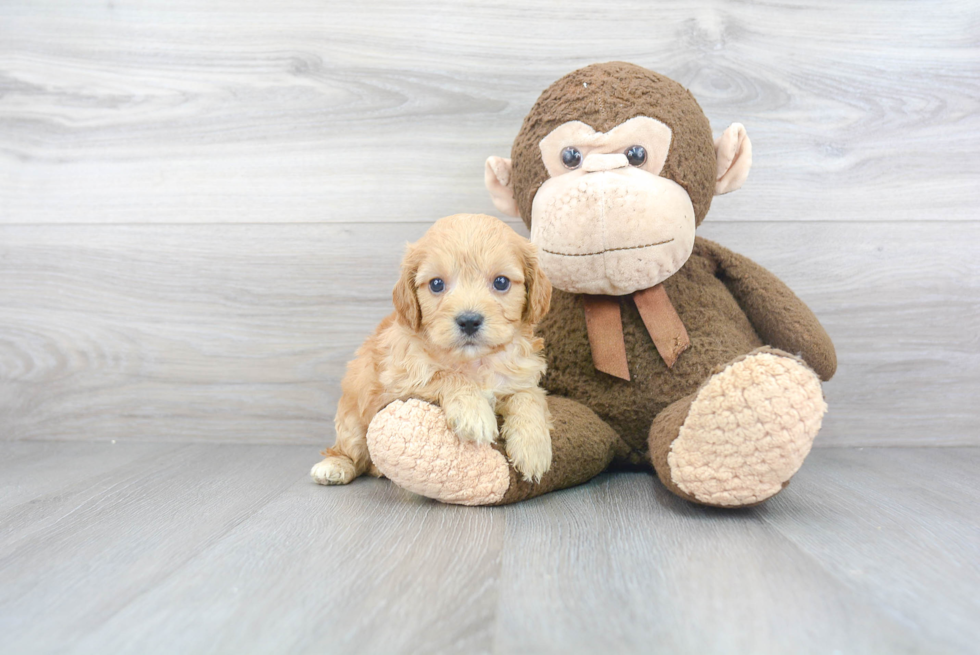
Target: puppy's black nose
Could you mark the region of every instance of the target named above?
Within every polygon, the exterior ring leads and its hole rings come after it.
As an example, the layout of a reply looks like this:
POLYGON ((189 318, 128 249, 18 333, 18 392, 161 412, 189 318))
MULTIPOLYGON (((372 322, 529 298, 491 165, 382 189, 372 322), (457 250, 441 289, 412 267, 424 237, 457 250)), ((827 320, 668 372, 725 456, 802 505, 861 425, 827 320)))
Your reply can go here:
POLYGON ((472 312, 457 315, 456 322, 459 327, 466 335, 471 336, 479 330, 483 323, 484 317, 480 314, 472 312))

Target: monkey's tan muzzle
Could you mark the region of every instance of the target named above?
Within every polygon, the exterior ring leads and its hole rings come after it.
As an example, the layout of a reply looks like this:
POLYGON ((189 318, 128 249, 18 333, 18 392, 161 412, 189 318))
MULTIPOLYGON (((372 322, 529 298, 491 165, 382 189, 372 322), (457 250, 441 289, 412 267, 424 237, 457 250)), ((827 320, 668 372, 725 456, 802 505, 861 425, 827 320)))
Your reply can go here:
POLYGON ((579 171, 551 179, 540 188, 534 199, 531 241, 539 247, 542 266, 555 287, 573 293, 624 295, 656 285, 677 271, 688 258, 693 247, 695 223, 693 206, 687 193, 673 181, 626 166, 626 156, 621 154, 589 154, 579 171))

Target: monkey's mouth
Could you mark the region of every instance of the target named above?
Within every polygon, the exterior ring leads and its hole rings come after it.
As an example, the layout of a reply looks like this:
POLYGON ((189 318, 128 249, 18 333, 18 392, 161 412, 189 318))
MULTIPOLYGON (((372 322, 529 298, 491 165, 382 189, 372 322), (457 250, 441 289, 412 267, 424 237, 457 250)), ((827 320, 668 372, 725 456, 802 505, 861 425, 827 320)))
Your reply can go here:
POLYGON ((542 251, 553 255, 568 257, 580 257, 601 255, 609 252, 633 250, 648 248, 666 244, 671 242, 675 239, 671 238, 666 240, 642 245, 611 248, 599 251, 586 253, 564 253, 541 248, 542 251))

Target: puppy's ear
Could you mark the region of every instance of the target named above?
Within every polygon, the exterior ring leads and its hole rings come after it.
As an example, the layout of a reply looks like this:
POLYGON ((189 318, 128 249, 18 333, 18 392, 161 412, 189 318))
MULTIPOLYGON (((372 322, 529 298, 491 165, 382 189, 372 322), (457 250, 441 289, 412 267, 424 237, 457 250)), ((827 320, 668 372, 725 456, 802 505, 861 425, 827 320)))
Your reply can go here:
POLYGON ((418 300, 415 280, 420 260, 418 247, 410 244, 406 249, 405 257, 403 258, 400 277, 393 290, 393 303, 399 320, 416 331, 421 327, 421 308, 418 300))
POLYGON ((540 321, 549 311, 552 292, 552 285, 545 275, 540 265, 536 246, 527 240, 523 244, 524 272, 525 278, 526 298, 522 318, 525 323, 534 324, 540 321))

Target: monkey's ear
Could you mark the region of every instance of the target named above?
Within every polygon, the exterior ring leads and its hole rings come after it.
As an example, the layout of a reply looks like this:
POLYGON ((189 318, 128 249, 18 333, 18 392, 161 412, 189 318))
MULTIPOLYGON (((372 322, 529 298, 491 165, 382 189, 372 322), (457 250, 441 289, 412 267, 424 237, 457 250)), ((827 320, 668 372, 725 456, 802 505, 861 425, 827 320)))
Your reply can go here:
POLYGON ((511 176, 512 168, 512 161, 508 158, 492 156, 487 159, 485 169, 485 184, 497 209, 507 215, 517 217, 519 213, 515 199, 511 176))
POLYGON ((400 277, 393 290, 393 302, 398 318, 406 325, 417 332, 421 326, 422 317, 420 304, 418 300, 415 279, 418 269, 417 248, 409 245, 402 263, 402 269, 400 277))
POLYGON ((743 125, 739 123, 732 123, 715 142, 716 164, 716 175, 715 196, 738 190, 748 176, 752 161, 752 154, 751 143, 743 125))

